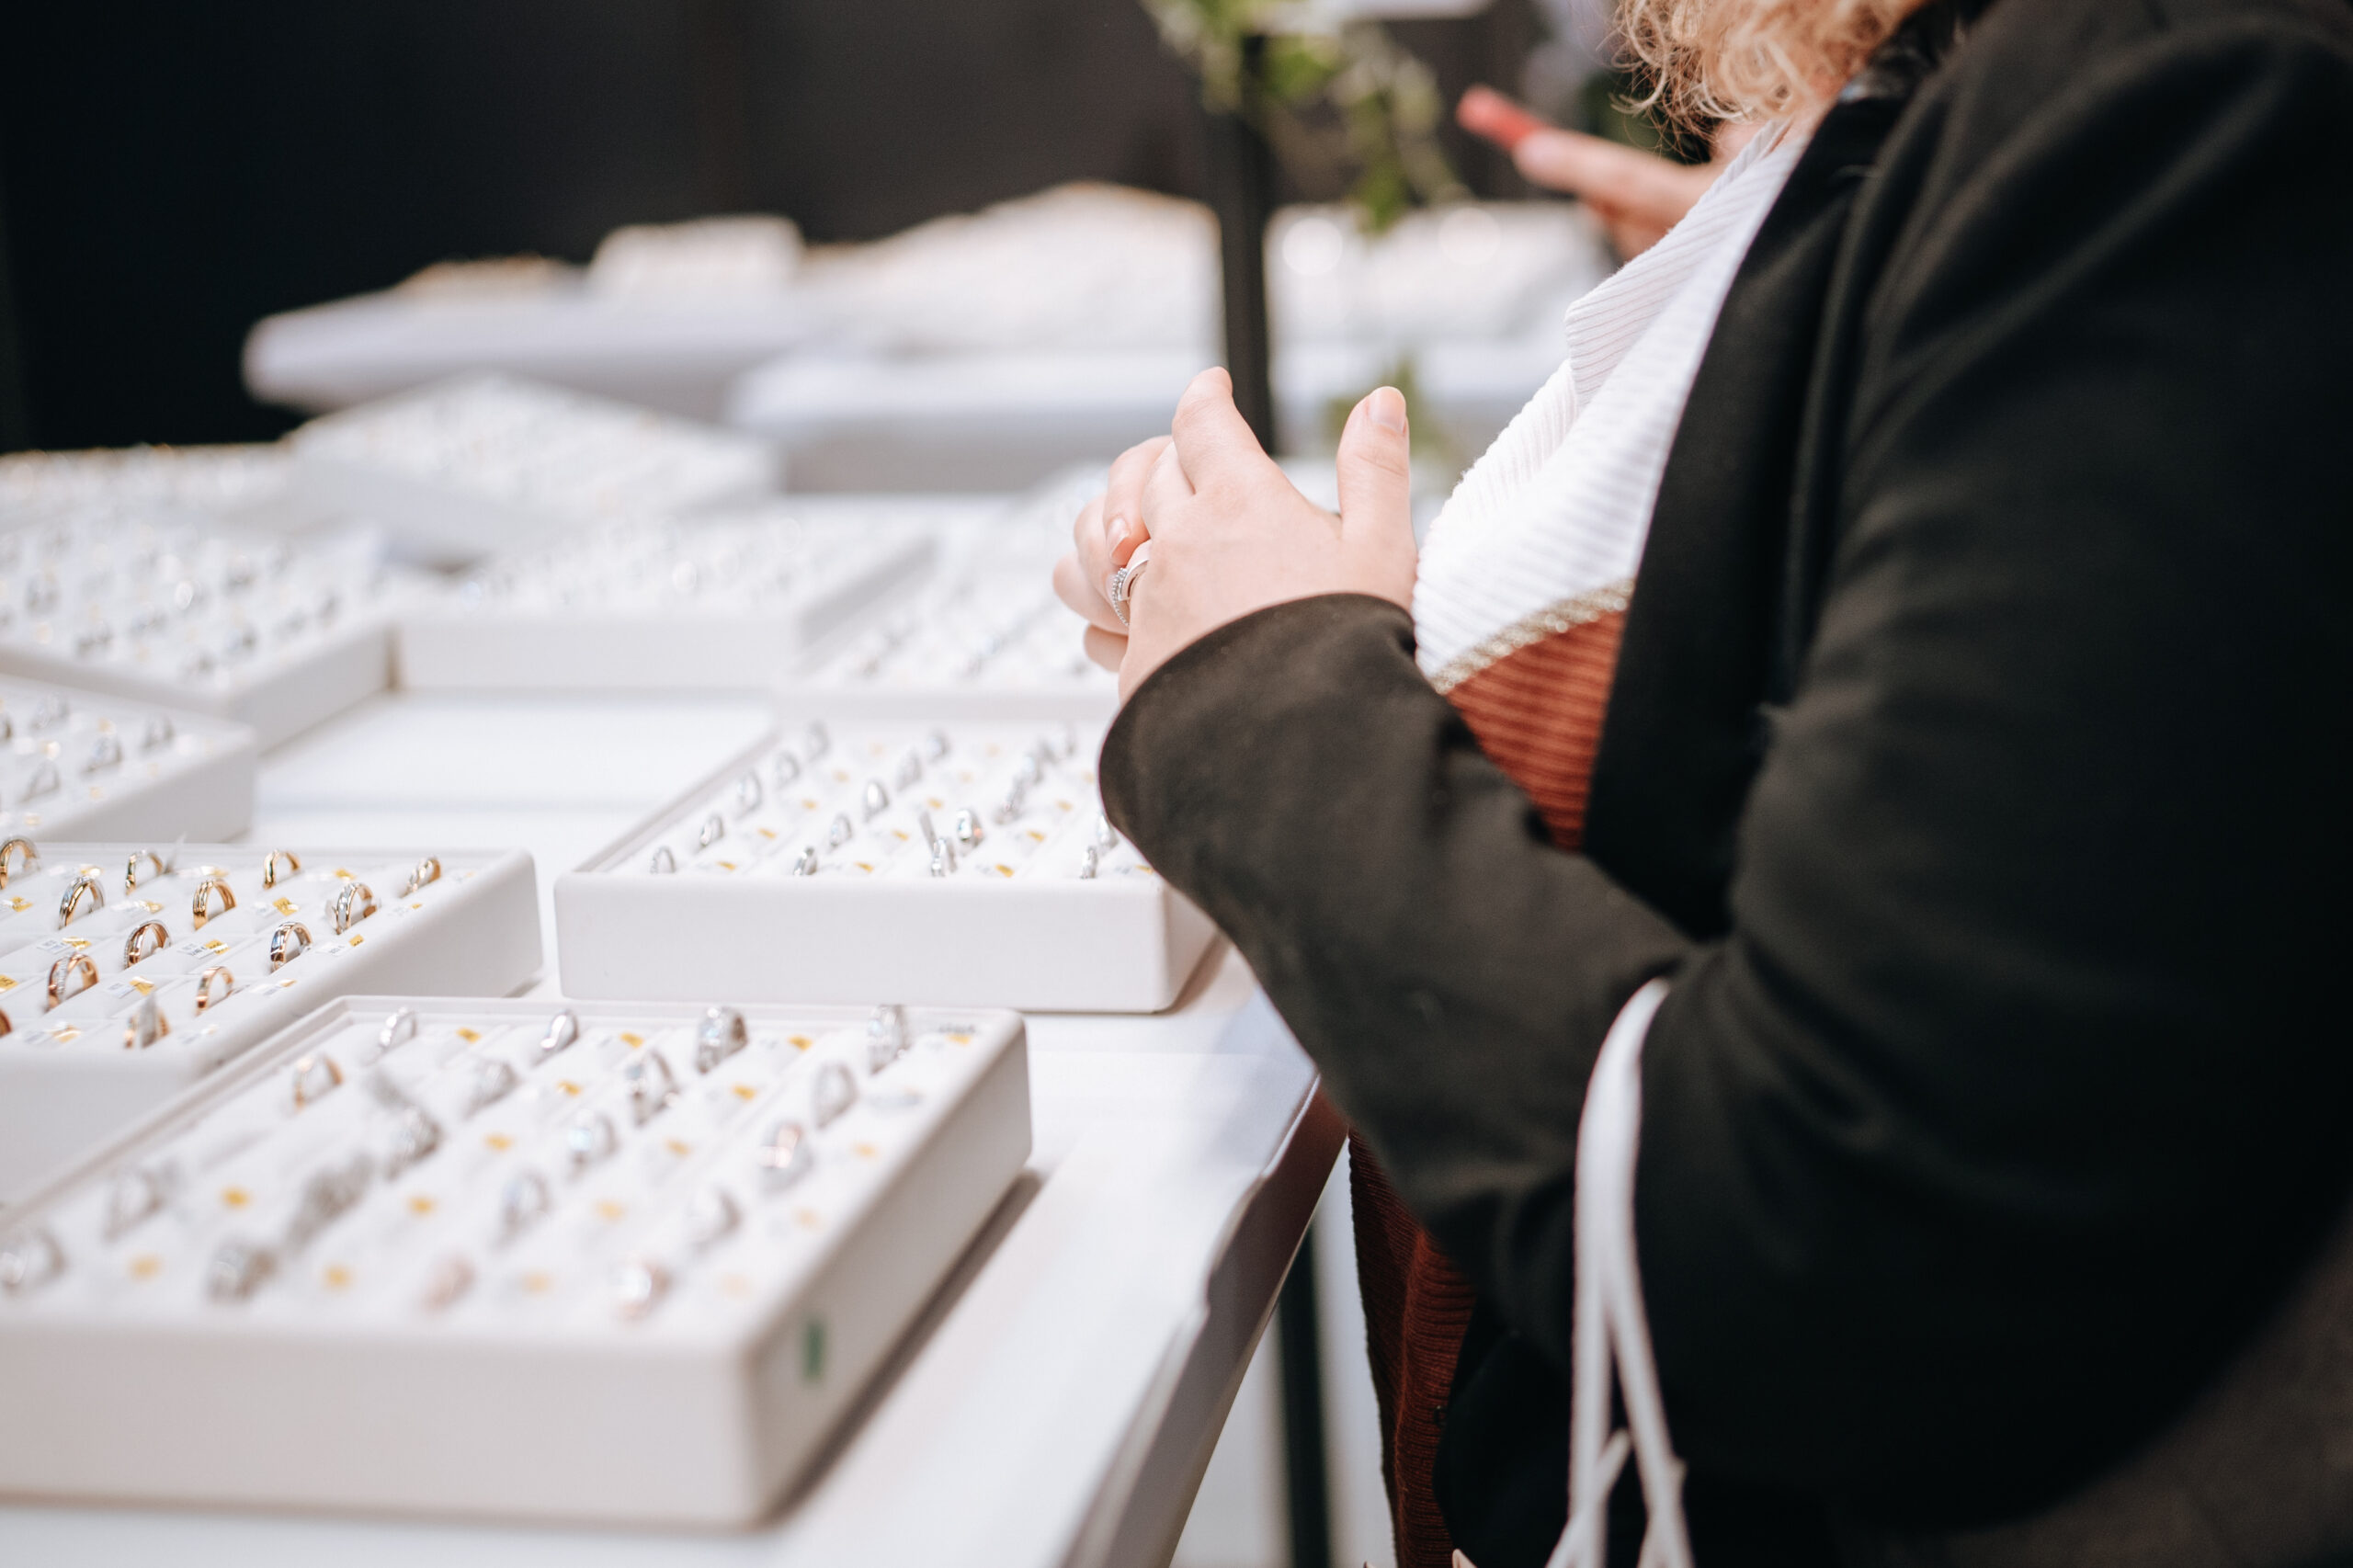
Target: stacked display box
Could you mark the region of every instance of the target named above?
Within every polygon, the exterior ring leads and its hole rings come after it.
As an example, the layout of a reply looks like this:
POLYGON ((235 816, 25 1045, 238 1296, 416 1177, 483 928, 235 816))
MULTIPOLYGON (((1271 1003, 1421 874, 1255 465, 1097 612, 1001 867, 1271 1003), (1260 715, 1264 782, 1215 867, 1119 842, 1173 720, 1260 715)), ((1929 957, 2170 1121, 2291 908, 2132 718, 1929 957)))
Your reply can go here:
POLYGON ((1051 1010, 1150 1012, 1172 1004, 1213 939, 1208 918, 1163 882, 1102 817, 1093 773, 1100 732, 979 723, 939 725, 823 720, 751 748, 555 886, 560 960, 566 994, 585 996, 721 996, 742 1001, 902 999, 1051 1010))
POLYGON ((519 851, 276 849, 211 845, 43 843, 36 849, 19 838, 0 848, 0 1202, 324 1002, 360 990, 501 996, 529 983, 542 960, 532 860, 519 851))
POLYGON ((346 999, 313 1014, 13 1211, 0 1238, 0 1493, 229 1505, 381 1509, 641 1524, 740 1525, 758 1517, 807 1464, 1009 1187, 1031 1147, 1024 1028, 1010 1014, 421 1001, 346 999))

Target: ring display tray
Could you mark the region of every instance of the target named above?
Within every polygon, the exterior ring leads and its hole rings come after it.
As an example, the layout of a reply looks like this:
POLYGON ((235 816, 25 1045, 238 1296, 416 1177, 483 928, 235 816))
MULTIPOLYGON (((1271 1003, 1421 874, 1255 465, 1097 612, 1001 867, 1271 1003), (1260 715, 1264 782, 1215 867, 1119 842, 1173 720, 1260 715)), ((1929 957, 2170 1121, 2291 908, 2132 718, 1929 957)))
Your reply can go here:
POLYGON ((1054 561, 1070 549, 1073 520, 1103 482, 1102 470, 1089 469, 1051 482, 1017 499, 987 523, 958 530, 939 573, 893 603, 847 645, 827 653, 783 683, 779 696, 788 709, 876 718, 923 719, 951 713, 968 718, 1108 722, 1117 709, 1117 678, 1085 656, 1080 620, 1056 599, 1050 582, 1054 561))
POLYGON ((0 535, 0 672, 248 723, 264 750, 385 687, 389 673, 389 633, 377 540, 360 531, 291 538, 235 528, 166 509, 65 506, 48 510, 39 522, 0 535))
POLYGON ((0 456, 0 512, 63 505, 163 505, 193 509, 221 517, 270 508, 286 490, 290 460, 283 446, 275 445, 155 446, 60 451, 27 451, 0 456))
POLYGON ((494 550, 527 544, 546 531, 603 520, 678 513, 748 499, 774 491, 779 470, 766 440, 520 379, 483 374, 459 378, 318 418, 292 435, 297 487, 313 501, 383 526, 393 534, 404 554, 442 565, 475 561, 494 550))
POLYGON ((604 525, 485 563, 453 588, 415 594, 399 613, 398 663, 401 683, 414 688, 597 689, 767 688, 806 651, 852 622, 886 593, 918 579, 932 564, 932 532, 885 509, 867 518, 812 521, 792 503, 778 502, 758 509, 685 521, 636 521, 604 525))
POLYGON ((30 867, 21 839, 0 847, 8 872, 0 904, 0 1204, 323 1002, 359 991, 504 996, 528 983, 540 968, 541 948, 533 865, 522 852, 269 849, 235 846, 42 843, 30 867))
POLYGON ((250 824, 256 789, 256 746, 254 733, 245 726, 38 683, 0 679, 0 837, 42 834, 88 839, 118 837, 168 841, 181 837, 224 838, 243 833, 250 824))
POLYGON ((1164 883, 1102 818, 1093 773, 1100 733, 980 723, 944 726, 845 721, 754 746, 587 865, 559 877, 554 895, 563 987, 573 996, 840 1002, 887 994, 912 1002, 1094 1012, 1153 1012, 1171 1006, 1214 936, 1207 917, 1164 883))
POLYGON ((975 564, 942 574, 890 609, 879 624, 782 686, 779 698, 789 707, 876 718, 916 718, 948 712, 984 719, 1108 722, 1117 710, 1117 678, 1085 656, 1081 624, 1050 589, 1051 559, 1010 564, 975 564))
POLYGON ((1008 1188, 1031 1147, 1022 1021, 1008 1013, 597 1005, 346 998, 312 1014, 0 1220, 0 1491, 13 1494, 705 1526, 753 1523, 808 1464, 1008 1188))

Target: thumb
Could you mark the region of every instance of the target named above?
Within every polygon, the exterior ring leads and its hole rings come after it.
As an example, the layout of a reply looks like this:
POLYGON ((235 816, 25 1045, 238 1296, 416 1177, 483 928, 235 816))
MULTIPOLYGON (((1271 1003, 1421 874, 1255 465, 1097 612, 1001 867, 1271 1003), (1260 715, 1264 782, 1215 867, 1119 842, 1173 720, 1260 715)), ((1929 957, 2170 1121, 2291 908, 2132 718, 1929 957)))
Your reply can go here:
POLYGON ((1410 605, 1416 557, 1412 516, 1410 447, 1405 402, 1396 388, 1381 387, 1369 395, 1353 410, 1337 447, 1336 462, 1342 545, 1351 588, 1410 605))
POLYGON ((1224 369, 1213 367, 1196 375, 1180 399, 1172 422, 1172 438, 1182 472, 1196 492, 1224 475, 1236 474, 1270 462, 1233 401, 1232 380, 1224 369))

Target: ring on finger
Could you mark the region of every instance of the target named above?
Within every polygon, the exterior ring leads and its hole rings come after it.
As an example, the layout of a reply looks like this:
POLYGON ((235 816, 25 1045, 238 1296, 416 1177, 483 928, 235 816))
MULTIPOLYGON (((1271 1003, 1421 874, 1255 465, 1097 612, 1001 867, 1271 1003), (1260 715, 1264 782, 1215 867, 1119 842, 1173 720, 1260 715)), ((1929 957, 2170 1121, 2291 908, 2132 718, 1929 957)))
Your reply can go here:
POLYGON ((1131 624, 1128 607, 1133 596, 1134 585, 1150 561, 1151 542, 1148 539, 1140 543, 1128 562, 1113 571, 1106 596, 1124 628, 1131 624))

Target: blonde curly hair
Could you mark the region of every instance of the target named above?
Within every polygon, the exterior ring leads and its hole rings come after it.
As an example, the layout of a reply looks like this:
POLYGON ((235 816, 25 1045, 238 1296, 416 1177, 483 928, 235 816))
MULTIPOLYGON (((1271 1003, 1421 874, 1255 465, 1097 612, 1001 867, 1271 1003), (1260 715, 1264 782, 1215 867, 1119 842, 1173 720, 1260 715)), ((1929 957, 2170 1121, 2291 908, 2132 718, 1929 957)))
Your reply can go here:
POLYGON ((1654 85, 1648 101, 1682 123, 1772 120, 1805 113, 1824 106, 1923 0, 1622 0, 1618 23, 1627 49, 1650 75, 1654 85))

